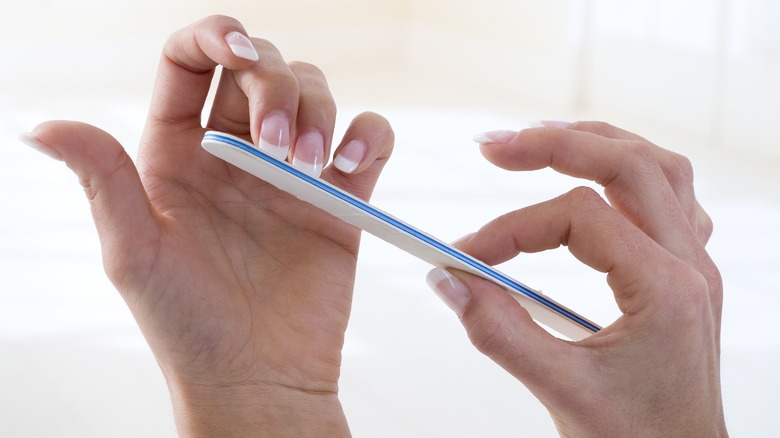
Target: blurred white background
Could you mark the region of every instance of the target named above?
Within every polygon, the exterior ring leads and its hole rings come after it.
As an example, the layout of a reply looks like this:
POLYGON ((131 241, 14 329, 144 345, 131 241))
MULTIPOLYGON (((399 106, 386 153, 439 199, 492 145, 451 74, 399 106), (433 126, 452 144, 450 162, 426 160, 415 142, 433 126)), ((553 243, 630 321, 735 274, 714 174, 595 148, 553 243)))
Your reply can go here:
MULTIPOLYGON (((325 70, 340 108, 339 130, 360 110, 382 112, 395 127, 398 146, 373 199, 377 205, 447 241, 457 238, 504 212, 557 195, 580 183, 548 172, 510 175, 486 164, 470 141, 471 135, 490 129, 517 128, 530 119, 604 119, 690 156, 697 171, 697 191, 717 226, 709 249, 722 270, 726 286, 723 338, 723 381, 727 420, 734 436, 772 436, 780 433, 773 419, 780 351, 773 311, 780 303, 775 247, 780 244, 779 145, 775 132, 780 118, 780 3, 770 0, 560 0, 406 1, 355 0, 267 2, 207 1, 36 0, 4 4, 0 33, 0 200, 0 388, 0 436, 117 437, 175 435, 167 394, 157 367, 125 306, 103 275, 97 240, 79 183, 65 167, 22 146, 15 137, 44 120, 56 118, 83 120, 110 131, 132 151, 139 139, 161 48, 168 34, 208 14, 219 13, 238 17, 252 35, 272 40, 289 59, 313 62, 325 70)), ((429 291, 423 279, 429 267, 369 236, 365 237, 352 320, 345 350, 342 396, 355 436, 551 436, 556 433, 544 410, 526 390, 470 347, 457 320, 429 291)), ((603 278, 575 264, 565 251, 522 257, 508 272, 604 325, 615 315, 603 278)))

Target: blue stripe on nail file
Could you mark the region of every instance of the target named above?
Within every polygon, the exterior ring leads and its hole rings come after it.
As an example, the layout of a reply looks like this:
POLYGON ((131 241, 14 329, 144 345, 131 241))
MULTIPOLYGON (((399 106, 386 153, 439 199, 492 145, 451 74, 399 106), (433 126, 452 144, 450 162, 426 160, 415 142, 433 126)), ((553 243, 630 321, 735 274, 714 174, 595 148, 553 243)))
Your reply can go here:
POLYGON ((600 330, 599 326, 549 298, 509 277, 488 265, 396 218, 342 190, 320 179, 308 175, 296 169, 287 163, 273 158, 242 139, 225 133, 210 131, 204 135, 202 146, 206 151, 271 184, 282 190, 390 243, 435 266, 456 268, 480 276, 505 288, 525 307, 536 321, 573 340, 579 340, 600 330))

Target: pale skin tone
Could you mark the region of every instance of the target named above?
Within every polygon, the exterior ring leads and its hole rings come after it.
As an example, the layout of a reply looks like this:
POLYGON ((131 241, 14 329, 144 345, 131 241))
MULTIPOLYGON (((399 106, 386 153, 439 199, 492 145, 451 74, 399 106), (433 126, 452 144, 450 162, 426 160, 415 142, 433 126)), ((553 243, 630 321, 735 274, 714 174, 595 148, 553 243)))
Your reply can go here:
POLYGON ((526 385, 547 407, 562 437, 615 437, 726 436, 721 397, 719 368, 722 289, 720 274, 704 248, 712 232, 712 222, 694 197, 692 167, 687 159, 658 147, 640 137, 604 123, 582 122, 523 130, 519 133, 497 132, 480 141, 483 155, 497 166, 512 170, 533 170, 545 167, 602 184, 608 203, 590 188, 578 188, 556 199, 506 214, 458 242, 459 248, 490 264, 502 263, 522 252, 536 252, 567 246, 573 255, 592 268, 605 273, 622 316, 600 332, 578 342, 561 341, 540 328, 512 298, 493 284, 463 273, 434 270, 428 280, 459 317, 474 345, 526 385))
MULTIPOLYGON (((382 117, 369 113, 359 115, 332 149, 335 106, 321 71, 304 63, 286 63, 271 43, 249 36, 237 20, 212 16, 174 34, 165 45, 151 107, 137 158, 134 162, 111 136, 91 126, 72 122, 47 122, 33 129, 25 141, 64 162, 77 174, 88 197, 100 238, 106 271, 132 311, 167 380, 180 436, 349 436, 349 430, 337 395, 341 353, 350 309, 360 231, 208 155, 198 144, 207 128, 226 131, 283 153, 289 161, 367 200, 393 148, 393 132, 382 117), (201 116, 216 65, 225 67, 206 127, 201 116), (331 154, 344 159, 338 168, 326 161, 331 154)), ((722 289, 718 272, 703 249, 713 228, 695 199, 688 162, 631 134, 605 124, 583 123, 568 126, 531 129, 482 144, 483 154, 496 165, 520 171, 547 167, 604 184, 610 204, 585 189, 503 216, 458 244, 462 249, 492 264, 517 255, 566 245, 583 262, 606 273, 623 316, 603 331, 577 344, 556 339, 538 327, 512 298, 497 287, 465 274, 440 271, 434 286, 460 317, 475 345, 522 382, 547 406, 562 436, 701 436, 725 434, 719 387, 719 326, 722 289)))
MULTIPOLYGON (((286 64, 271 43, 256 38, 252 41, 262 61, 255 62, 234 55, 224 37, 233 32, 247 33, 236 20, 213 16, 175 33, 166 44, 139 153, 134 163, 110 135, 84 124, 50 121, 37 127, 29 136, 52 155, 60 157, 78 176, 88 196, 101 241, 107 273, 126 301, 160 364, 171 392, 179 433, 184 436, 270 435, 275 436, 345 436, 350 435, 337 397, 342 345, 349 315, 360 232, 348 225, 207 154, 199 145, 206 128, 202 126, 201 113, 217 63, 230 70, 222 77, 207 128, 229 132, 259 143, 260 136, 279 138, 279 130, 260 132, 267 114, 282 114, 290 120, 290 137, 316 131, 329 146, 335 120, 335 105, 320 70, 303 63, 286 64)), ((393 133, 384 118, 368 113, 357 116, 336 148, 336 155, 354 140, 365 145, 364 157, 350 174, 327 166, 321 177, 367 200, 392 149, 393 133)))

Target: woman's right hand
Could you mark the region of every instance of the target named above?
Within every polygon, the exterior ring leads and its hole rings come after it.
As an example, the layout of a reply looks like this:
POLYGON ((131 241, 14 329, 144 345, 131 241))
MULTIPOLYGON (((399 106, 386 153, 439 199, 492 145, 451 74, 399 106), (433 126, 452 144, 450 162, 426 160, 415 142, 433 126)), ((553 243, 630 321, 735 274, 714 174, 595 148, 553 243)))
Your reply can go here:
POLYGON ((474 345, 526 385, 548 409, 561 435, 574 437, 677 436, 726 436, 720 386, 720 328, 722 289, 720 273, 704 248, 712 232, 712 223, 695 198, 692 169, 688 159, 656 146, 642 138, 604 123, 580 122, 563 127, 551 126, 508 132, 487 133, 481 144, 483 155, 497 166, 512 170, 531 170, 550 167, 562 173, 599 182, 604 188, 608 202, 590 188, 577 188, 557 198, 504 215, 457 243, 460 249, 490 264, 502 263, 522 252, 537 252, 565 245, 581 261, 606 275, 622 315, 608 327, 578 343, 557 339, 532 321, 528 313, 501 288, 485 280, 459 271, 433 270, 428 281, 458 315, 474 345))

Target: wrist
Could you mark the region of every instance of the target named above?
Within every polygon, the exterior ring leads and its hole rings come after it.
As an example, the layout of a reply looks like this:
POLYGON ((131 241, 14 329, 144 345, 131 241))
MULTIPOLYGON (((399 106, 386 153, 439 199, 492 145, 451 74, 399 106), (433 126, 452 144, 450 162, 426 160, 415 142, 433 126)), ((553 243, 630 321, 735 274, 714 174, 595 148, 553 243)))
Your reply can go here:
POLYGON ((317 392, 267 383, 224 386, 210 384, 206 385, 176 384, 169 384, 178 434, 183 437, 242 436, 304 437, 317 436, 349 437, 350 433, 337 392, 317 392))

